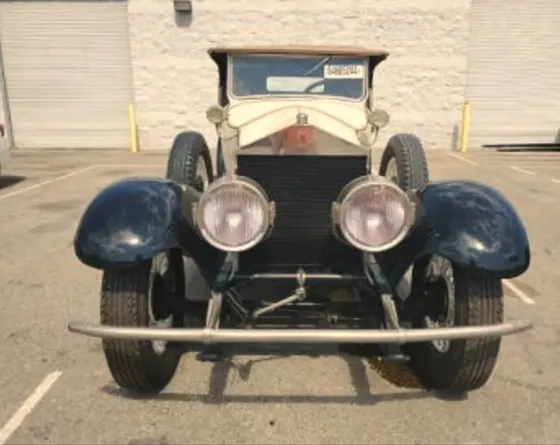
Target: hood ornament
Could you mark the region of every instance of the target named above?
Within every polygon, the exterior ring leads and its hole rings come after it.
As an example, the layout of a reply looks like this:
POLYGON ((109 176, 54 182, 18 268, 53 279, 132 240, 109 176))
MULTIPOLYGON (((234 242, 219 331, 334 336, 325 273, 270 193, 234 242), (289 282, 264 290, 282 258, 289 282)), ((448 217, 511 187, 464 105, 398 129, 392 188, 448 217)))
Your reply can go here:
POLYGON ((306 113, 298 112, 296 116, 296 121, 297 125, 307 125, 308 123, 308 116, 306 113))

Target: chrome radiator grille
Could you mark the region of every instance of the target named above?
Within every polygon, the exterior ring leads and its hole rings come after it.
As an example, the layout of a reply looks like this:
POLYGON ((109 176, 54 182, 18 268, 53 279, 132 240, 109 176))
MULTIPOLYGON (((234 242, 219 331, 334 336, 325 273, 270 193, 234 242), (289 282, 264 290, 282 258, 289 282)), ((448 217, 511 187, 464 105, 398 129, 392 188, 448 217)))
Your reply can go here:
POLYGON ((312 270, 348 273, 356 272, 361 265, 361 256, 360 252, 336 239, 332 233, 331 206, 344 186, 353 179, 366 173, 366 156, 311 156, 287 155, 279 156, 269 155, 239 154, 238 159, 238 174, 252 179, 258 182, 276 204, 276 218, 272 233, 266 241, 240 255, 240 272, 249 273, 284 270, 294 271, 299 267, 312 270))

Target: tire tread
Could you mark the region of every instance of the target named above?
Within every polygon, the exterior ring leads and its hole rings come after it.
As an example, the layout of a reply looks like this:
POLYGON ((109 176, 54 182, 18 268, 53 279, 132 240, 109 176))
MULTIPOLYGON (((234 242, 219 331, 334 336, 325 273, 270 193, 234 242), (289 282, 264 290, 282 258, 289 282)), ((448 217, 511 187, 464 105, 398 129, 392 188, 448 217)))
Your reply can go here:
POLYGON ((405 190, 410 190, 420 188, 426 185, 429 181, 429 173, 428 164, 422 144, 418 137, 412 134, 404 133, 392 136, 388 142, 387 147, 383 154, 380 166, 380 175, 385 176, 389 160, 393 157, 396 157, 399 180, 399 185, 405 190))
MULTIPOLYGON (((484 337, 472 339, 451 341, 450 350, 443 354, 435 353, 430 343, 406 344, 406 349, 411 358, 411 367, 429 389, 446 390, 457 392, 466 392, 478 389, 486 384, 494 370, 500 350, 501 338, 493 338, 484 337)), ((455 319, 456 325, 476 326, 494 324, 503 322, 503 292, 501 280, 496 278, 481 276, 462 268, 454 268, 455 288, 455 319)), ((417 323, 417 327, 421 327, 421 323, 417 323)))
POLYGON ((174 141, 169 155, 166 173, 167 178, 179 183, 188 185, 195 186, 197 174, 197 166, 199 157, 203 156, 206 167, 209 180, 213 177, 212 163, 209 150, 204 138, 200 133, 191 131, 185 131, 177 135, 174 141))
MULTIPOLYGON (((168 344, 166 352, 161 357, 154 353, 151 341, 146 341, 111 339, 104 339, 102 343, 103 349, 110 372, 118 385, 129 390, 141 392, 158 392, 166 386, 174 375, 181 354, 172 344, 168 344)), ((149 301, 149 287, 151 262, 144 262, 130 269, 119 271, 107 271, 103 274, 101 297, 101 323, 106 325, 127 326, 135 327, 148 325, 149 317, 148 309, 149 301)))

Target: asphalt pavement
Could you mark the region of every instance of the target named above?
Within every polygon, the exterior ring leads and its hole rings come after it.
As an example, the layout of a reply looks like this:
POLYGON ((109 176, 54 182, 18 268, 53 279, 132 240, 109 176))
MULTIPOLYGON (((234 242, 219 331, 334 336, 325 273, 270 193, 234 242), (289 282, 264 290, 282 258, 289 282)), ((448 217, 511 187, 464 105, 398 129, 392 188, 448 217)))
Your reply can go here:
POLYGON ((314 357, 304 354, 308 349, 281 350, 273 356, 243 355, 215 364, 199 362, 186 354, 172 383, 162 395, 149 399, 131 399, 114 385, 104 361, 99 340, 69 334, 65 326, 70 319, 98 320, 100 273, 79 263, 72 251, 72 239, 79 216, 93 195, 114 180, 128 176, 162 176, 167 153, 139 154, 87 151, 23 151, 14 153, 12 163, 0 181, 0 361, 0 444, 93 444, 234 444, 358 444, 428 443, 465 444, 560 443, 560 328, 558 323, 560 276, 557 265, 560 258, 560 153, 514 153, 472 152, 468 154, 429 152, 431 179, 470 178, 495 186, 513 201, 529 229, 533 257, 530 270, 520 277, 505 283, 507 319, 532 319, 536 326, 529 332, 504 338, 497 368, 487 386, 463 399, 452 399, 421 389, 404 367, 384 365, 353 355, 339 355, 331 348, 318 348, 314 357))

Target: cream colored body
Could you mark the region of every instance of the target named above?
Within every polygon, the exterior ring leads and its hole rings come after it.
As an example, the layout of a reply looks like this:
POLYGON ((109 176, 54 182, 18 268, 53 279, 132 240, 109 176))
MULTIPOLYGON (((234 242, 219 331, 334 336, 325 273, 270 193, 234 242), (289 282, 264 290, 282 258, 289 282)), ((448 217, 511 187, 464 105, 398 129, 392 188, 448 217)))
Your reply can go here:
MULTIPOLYGON (((225 109, 225 117, 217 126, 218 133, 222 143, 226 171, 234 172, 236 168, 236 156, 237 152, 262 139, 273 135, 282 130, 298 123, 298 116, 305 115, 307 124, 316 128, 352 146, 360 148, 365 151, 370 151, 376 139, 377 128, 371 125, 368 119, 369 111, 367 100, 355 101, 330 97, 286 97, 269 96, 260 98, 237 100, 233 98, 225 109)), ((316 154, 328 154, 319 146, 316 154)))

